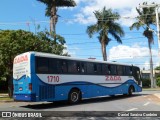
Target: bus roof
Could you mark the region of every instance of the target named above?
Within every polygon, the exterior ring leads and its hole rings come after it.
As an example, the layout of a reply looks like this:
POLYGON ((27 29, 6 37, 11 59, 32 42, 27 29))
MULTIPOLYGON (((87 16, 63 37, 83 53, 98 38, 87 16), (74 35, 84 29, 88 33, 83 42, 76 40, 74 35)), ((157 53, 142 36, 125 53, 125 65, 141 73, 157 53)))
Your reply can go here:
POLYGON ((134 66, 130 64, 131 65, 127 64, 125 64, 114 62, 101 61, 99 60, 87 59, 77 58, 66 56, 54 55, 56 54, 49 53, 39 52, 32 51, 28 52, 25 52, 29 54, 35 54, 33 55, 42 57, 53 58, 57 58, 71 60, 83 61, 87 62, 102 63, 114 64, 119 65, 134 66))

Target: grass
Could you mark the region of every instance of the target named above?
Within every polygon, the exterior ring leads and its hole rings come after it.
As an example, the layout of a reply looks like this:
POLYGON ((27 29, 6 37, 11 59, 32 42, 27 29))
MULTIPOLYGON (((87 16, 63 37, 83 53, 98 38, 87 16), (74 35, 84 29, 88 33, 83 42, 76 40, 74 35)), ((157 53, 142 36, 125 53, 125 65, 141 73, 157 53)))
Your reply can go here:
POLYGON ((12 101, 13 99, 14 98, 10 98, 8 95, 8 93, 0 93, 0 102, 3 101, 12 101))
POLYGON ((13 99, 14 98, 6 97, 0 97, 0 101, 12 101, 13 99))

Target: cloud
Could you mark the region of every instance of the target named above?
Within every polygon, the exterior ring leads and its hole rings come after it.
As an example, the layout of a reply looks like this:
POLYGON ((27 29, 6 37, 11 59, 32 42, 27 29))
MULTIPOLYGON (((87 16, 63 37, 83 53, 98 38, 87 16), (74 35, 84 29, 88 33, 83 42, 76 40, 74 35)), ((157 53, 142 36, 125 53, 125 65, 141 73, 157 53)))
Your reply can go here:
POLYGON ((96 21, 96 19, 93 15, 89 16, 85 16, 81 14, 77 14, 75 15, 76 19, 75 18, 74 22, 79 22, 77 23, 84 24, 95 23, 96 21))
POLYGON ((73 57, 76 57, 76 50, 80 50, 79 49, 78 47, 72 47, 70 50, 69 48, 65 43, 64 47, 67 48, 63 50, 63 54, 67 53, 73 57))
POLYGON ((136 19, 135 18, 138 14, 135 8, 130 9, 129 10, 127 9, 123 9, 120 14, 121 14, 121 20, 120 18, 119 23, 121 23, 121 25, 129 27, 135 22, 136 22, 136 19))
MULTIPOLYGON (((150 70, 150 65, 149 61, 145 61, 144 64, 139 66, 141 69, 150 70)), ((159 62, 153 62, 153 69, 157 67, 158 65, 159 67, 159 62)))
POLYGON ((141 65, 141 69, 148 70, 150 69, 150 65, 149 61, 145 61, 143 65, 141 65))
MULTIPOLYGON (((81 7, 79 13, 78 12, 75 16, 75 22, 79 22, 81 24, 91 24, 95 23, 95 20, 93 12, 96 10, 101 10, 105 5, 106 9, 107 9, 111 8, 116 11, 118 11, 121 16, 124 17, 124 16, 128 17, 132 17, 132 18, 137 16, 137 13, 135 9, 135 8, 140 6, 138 5, 141 3, 143 3, 143 1, 135 0, 123 0, 119 1, 115 0, 75 0, 78 5, 81 5, 79 4, 83 3, 83 7, 81 7)), ((125 26, 130 26, 134 21, 135 23, 135 19, 131 19, 127 18, 129 19, 122 19, 121 18, 120 23, 125 26)), ((156 3, 160 3, 160 1, 158 0, 144 0, 149 4, 154 2, 156 3)))
MULTIPOLYGON (((145 57, 145 58, 149 56, 149 51, 148 47, 142 47, 138 46, 138 44, 132 46, 130 46, 132 47, 124 45, 119 45, 115 47, 112 47, 109 51, 109 60, 124 59, 142 58, 145 57)), ((155 56, 158 54, 156 50, 153 49, 152 51, 152 55, 155 56)))

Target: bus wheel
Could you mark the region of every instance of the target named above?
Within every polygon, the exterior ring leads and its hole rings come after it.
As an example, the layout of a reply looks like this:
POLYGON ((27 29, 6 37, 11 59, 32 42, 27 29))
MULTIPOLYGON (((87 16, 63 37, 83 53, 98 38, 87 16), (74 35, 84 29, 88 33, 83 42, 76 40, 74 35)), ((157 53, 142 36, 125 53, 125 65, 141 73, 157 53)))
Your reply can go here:
POLYGON ((76 89, 72 89, 69 94, 68 100, 70 104, 74 104, 79 102, 81 99, 81 95, 80 91, 76 89))
POLYGON ((132 95, 134 91, 134 87, 132 86, 130 86, 128 91, 128 95, 131 96, 132 95))

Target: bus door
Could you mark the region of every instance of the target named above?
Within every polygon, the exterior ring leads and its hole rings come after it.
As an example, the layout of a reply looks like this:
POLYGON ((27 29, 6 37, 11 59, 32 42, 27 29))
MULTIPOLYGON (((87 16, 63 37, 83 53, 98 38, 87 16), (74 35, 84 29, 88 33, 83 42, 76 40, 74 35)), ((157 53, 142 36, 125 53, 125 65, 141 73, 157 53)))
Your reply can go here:
POLYGON ((140 84, 141 86, 141 80, 140 73, 140 69, 137 67, 133 67, 133 76, 137 82, 139 86, 140 84))

